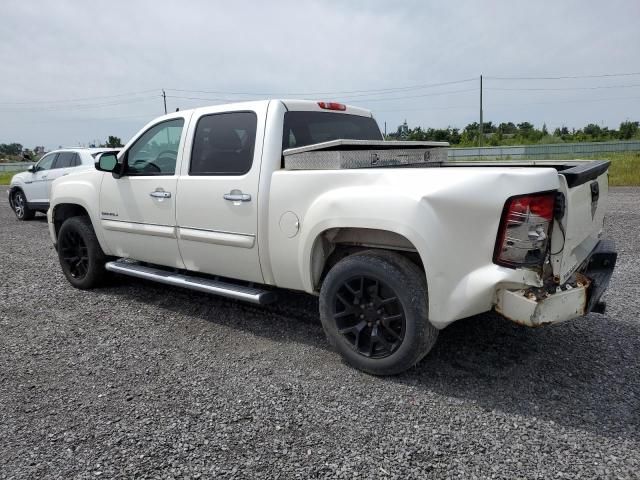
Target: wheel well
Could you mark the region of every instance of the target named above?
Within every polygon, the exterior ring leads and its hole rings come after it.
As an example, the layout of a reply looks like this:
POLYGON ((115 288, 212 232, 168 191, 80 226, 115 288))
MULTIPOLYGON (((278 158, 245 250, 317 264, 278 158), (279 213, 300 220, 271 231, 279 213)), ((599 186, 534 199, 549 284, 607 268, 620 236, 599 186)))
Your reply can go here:
POLYGON ((75 204, 59 204, 54 208, 52 217, 55 229, 56 236, 57 238, 60 228, 66 219, 73 217, 80 216, 85 216, 89 217, 89 215, 85 208, 79 205, 75 204))
POLYGON ((344 258, 365 250, 377 249, 393 251, 405 257, 424 271, 424 266, 416 248, 407 238, 397 233, 384 230, 361 228, 333 228, 323 232, 315 239, 311 257, 311 271, 314 288, 318 291, 329 270, 337 263, 344 258))

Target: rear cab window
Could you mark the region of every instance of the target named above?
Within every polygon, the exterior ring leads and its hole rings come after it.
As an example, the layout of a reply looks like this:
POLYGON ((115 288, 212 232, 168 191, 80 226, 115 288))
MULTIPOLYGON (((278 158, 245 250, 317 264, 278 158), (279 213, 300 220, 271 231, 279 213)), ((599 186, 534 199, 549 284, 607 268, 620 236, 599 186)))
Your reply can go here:
POLYGON ((372 140, 383 140, 382 134, 376 122, 372 117, 330 112, 306 111, 287 111, 284 116, 284 124, 282 146, 283 150, 290 148, 299 147, 339 139, 372 140))

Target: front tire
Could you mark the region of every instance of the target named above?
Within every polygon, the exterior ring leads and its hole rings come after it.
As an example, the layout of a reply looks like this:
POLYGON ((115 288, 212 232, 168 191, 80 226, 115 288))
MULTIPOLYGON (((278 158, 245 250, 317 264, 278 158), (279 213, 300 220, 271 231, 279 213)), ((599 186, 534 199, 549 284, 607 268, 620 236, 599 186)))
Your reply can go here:
POLYGON ((58 236, 58 256, 64 274, 70 284, 79 289, 90 289, 96 287, 104 280, 106 273, 104 266, 106 259, 97 239, 89 218, 85 216, 79 216, 66 219, 60 229, 58 236))
POLYGON ((18 220, 23 221, 30 220, 34 218, 36 212, 28 207, 26 196, 22 190, 16 190, 12 195, 12 204, 14 212, 18 220))
POLYGON ((392 252, 371 250, 344 258, 331 269, 324 280, 320 293, 320 316, 328 340, 350 365, 373 375, 392 375, 400 373, 415 365, 432 349, 439 331, 428 321, 428 303, 426 279, 424 274, 417 266, 401 255, 392 252))

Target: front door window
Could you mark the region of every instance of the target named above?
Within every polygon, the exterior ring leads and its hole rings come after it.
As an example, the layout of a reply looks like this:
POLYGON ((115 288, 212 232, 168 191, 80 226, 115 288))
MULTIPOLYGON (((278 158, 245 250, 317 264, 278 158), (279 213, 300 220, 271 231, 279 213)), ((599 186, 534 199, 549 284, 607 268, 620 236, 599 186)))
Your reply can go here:
POLYGON ((129 149, 126 156, 126 166, 125 175, 136 176, 163 175, 174 175, 180 138, 185 119, 180 118, 160 123, 147 130, 129 149))
POLYGON ((58 154, 57 153, 53 153, 47 155, 41 159, 38 163, 36 167, 36 171, 48 170, 52 168, 52 165, 55 159, 58 154))

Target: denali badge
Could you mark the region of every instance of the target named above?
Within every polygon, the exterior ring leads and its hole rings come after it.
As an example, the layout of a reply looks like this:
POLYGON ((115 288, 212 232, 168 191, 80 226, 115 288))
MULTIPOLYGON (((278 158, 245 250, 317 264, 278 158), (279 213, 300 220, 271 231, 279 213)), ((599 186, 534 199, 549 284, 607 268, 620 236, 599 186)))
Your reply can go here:
POLYGON ((102 217, 103 216, 107 216, 118 217, 118 215, 117 213, 109 212, 101 212, 102 217))

